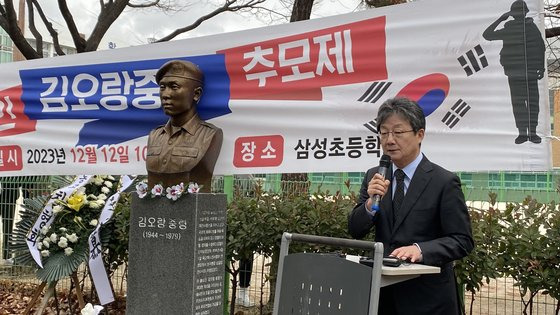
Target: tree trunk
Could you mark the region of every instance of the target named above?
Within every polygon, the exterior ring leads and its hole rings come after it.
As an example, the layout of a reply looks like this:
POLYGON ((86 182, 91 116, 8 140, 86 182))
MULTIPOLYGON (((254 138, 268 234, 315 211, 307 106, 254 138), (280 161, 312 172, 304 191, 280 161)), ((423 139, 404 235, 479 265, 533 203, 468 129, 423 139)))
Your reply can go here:
POLYGON ((310 17, 312 9, 314 2, 314 0, 295 0, 294 3, 291 16, 290 21, 291 22, 306 20, 310 19, 310 17))
POLYGON ((240 270, 235 270, 235 269, 232 262, 232 272, 230 273, 232 278, 231 277, 232 291, 232 297, 230 302, 230 306, 229 315, 234 315, 235 313, 235 308, 237 296, 237 284, 238 286, 237 276, 240 270))

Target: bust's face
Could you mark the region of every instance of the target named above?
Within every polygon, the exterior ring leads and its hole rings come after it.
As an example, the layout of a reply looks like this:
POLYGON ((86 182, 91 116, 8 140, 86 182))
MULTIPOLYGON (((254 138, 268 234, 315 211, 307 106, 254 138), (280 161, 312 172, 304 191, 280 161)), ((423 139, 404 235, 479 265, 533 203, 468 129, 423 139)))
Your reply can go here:
POLYGON ((197 81, 189 79, 173 76, 163 76, 159 83, 160 87, 160 94, 161 104, 165 114, 172 117, 182 116, 184 115, 190 117, 196 112, 196 101, 200 98, 202 91, 197 81))

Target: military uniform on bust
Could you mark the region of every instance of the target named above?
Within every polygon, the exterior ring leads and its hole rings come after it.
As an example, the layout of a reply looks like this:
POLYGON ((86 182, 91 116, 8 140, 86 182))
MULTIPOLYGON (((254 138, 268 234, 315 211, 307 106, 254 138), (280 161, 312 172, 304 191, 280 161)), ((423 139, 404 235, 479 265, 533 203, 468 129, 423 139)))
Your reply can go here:
POLYGON ((221 147, 223 139, 223 133, 221 129, 200 119, 195 108, 202 95, 203 74, 198 67, 192 63, 179 60, 173 60, 163 65, 156 74, 156 81, 160 86, 160 96, 163 110, 170 118, 166 125, 158 126, 149 133, 146 166, 148 173, 148 183, 150 187, 159 183, 166 187, 182 183, 186 185, 191 181, 203 186, 201 192, 210 192, 212 175, 221 147))

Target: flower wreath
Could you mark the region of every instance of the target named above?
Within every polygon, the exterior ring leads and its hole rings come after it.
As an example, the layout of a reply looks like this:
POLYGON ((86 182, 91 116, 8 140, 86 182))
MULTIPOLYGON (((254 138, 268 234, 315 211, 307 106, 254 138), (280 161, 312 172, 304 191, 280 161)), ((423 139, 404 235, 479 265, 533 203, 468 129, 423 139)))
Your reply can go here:
MULTIPOLYGON (((38 231, 36 246, 42 259, 43 268, 38 268, 36 262, 32 256, 27 244, 28 233, 33 227, 51 197, 47 195, 36 196, 30 199, 25 199, 21 214, 22 218, 16 225, 16 229, 13 238, 12 247, 15 258, 17 264, 27 265, 37 268, 37 276, 42 281, 49 282, 58 281, 76 271, 80 264, 88 261, 89 253, 89 236, 96 227, 101 213, 107 201, 119 188, 119 178, 108 175, 95 175, 84 185, 71 193, 65 198, 56 200, 52 207, 52 215, 56 217, 49 226, 44 226, 38 231)), ((101 229, 101 245, 105 247, 109 244, 117 244, 116 247, 126 246, 128 239, 118 235, 114 230, 128 227, 127 197, 122 197, 117 204, 111 221, 101 229)), ((63 176, 53 176, 52 181, 55 188, 69 186, 72 182, 72 178, 63 176)), ((118 250, 113 250, 110 258, 106 256, 107 261, 111 263, 116 262, 123 257, 118 250)))
POLYGON ((136 191, 139 198, 144 198, 149 195, 151 198, 160 197, 164 196, 173 201, 176 201, 182 195, 186 193, 198 193, 202 187, 195 183, 190 183, 185 191, 185 185, 181 182, 180 184, 165 188, 161 184, 157 184, 150 190, 148 190, 148 185, 144 180, 136 185, 136 191))

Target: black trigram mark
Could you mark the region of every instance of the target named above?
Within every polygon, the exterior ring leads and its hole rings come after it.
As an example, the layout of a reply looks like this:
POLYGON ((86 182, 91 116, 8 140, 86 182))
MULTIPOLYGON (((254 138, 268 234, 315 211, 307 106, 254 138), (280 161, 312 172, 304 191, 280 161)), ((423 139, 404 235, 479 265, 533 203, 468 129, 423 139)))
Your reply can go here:
POLYGON ((357 100, 361 102, 366 102, 373 103, 377 102, 381 96, 385 93, 392 83, 393 82, 385 82, 381 81, 381 82, 377 81, 377 82, 372 83, 368 89, 367 88, 366 92, 357 100))
POLYGON ((478 45, 473 48, 457 59, 464 70, 468 76, 473 74, 488 66, 488 63, 483 51, 482 46, 478 45), (476 52, 476 57, 475 55, 476 52))
POLYGON ((460 118, 464 116, 471 108, 466 102, 461 99, 459 99, 445 115, 442 120, 442 122, 448 126, 450 128, 452 128, 459 122, 460 118))
POLYGON ((365 127, 374 133, 377 134, 377 119, 373 120, 363 124, 364 128, 365 127))

